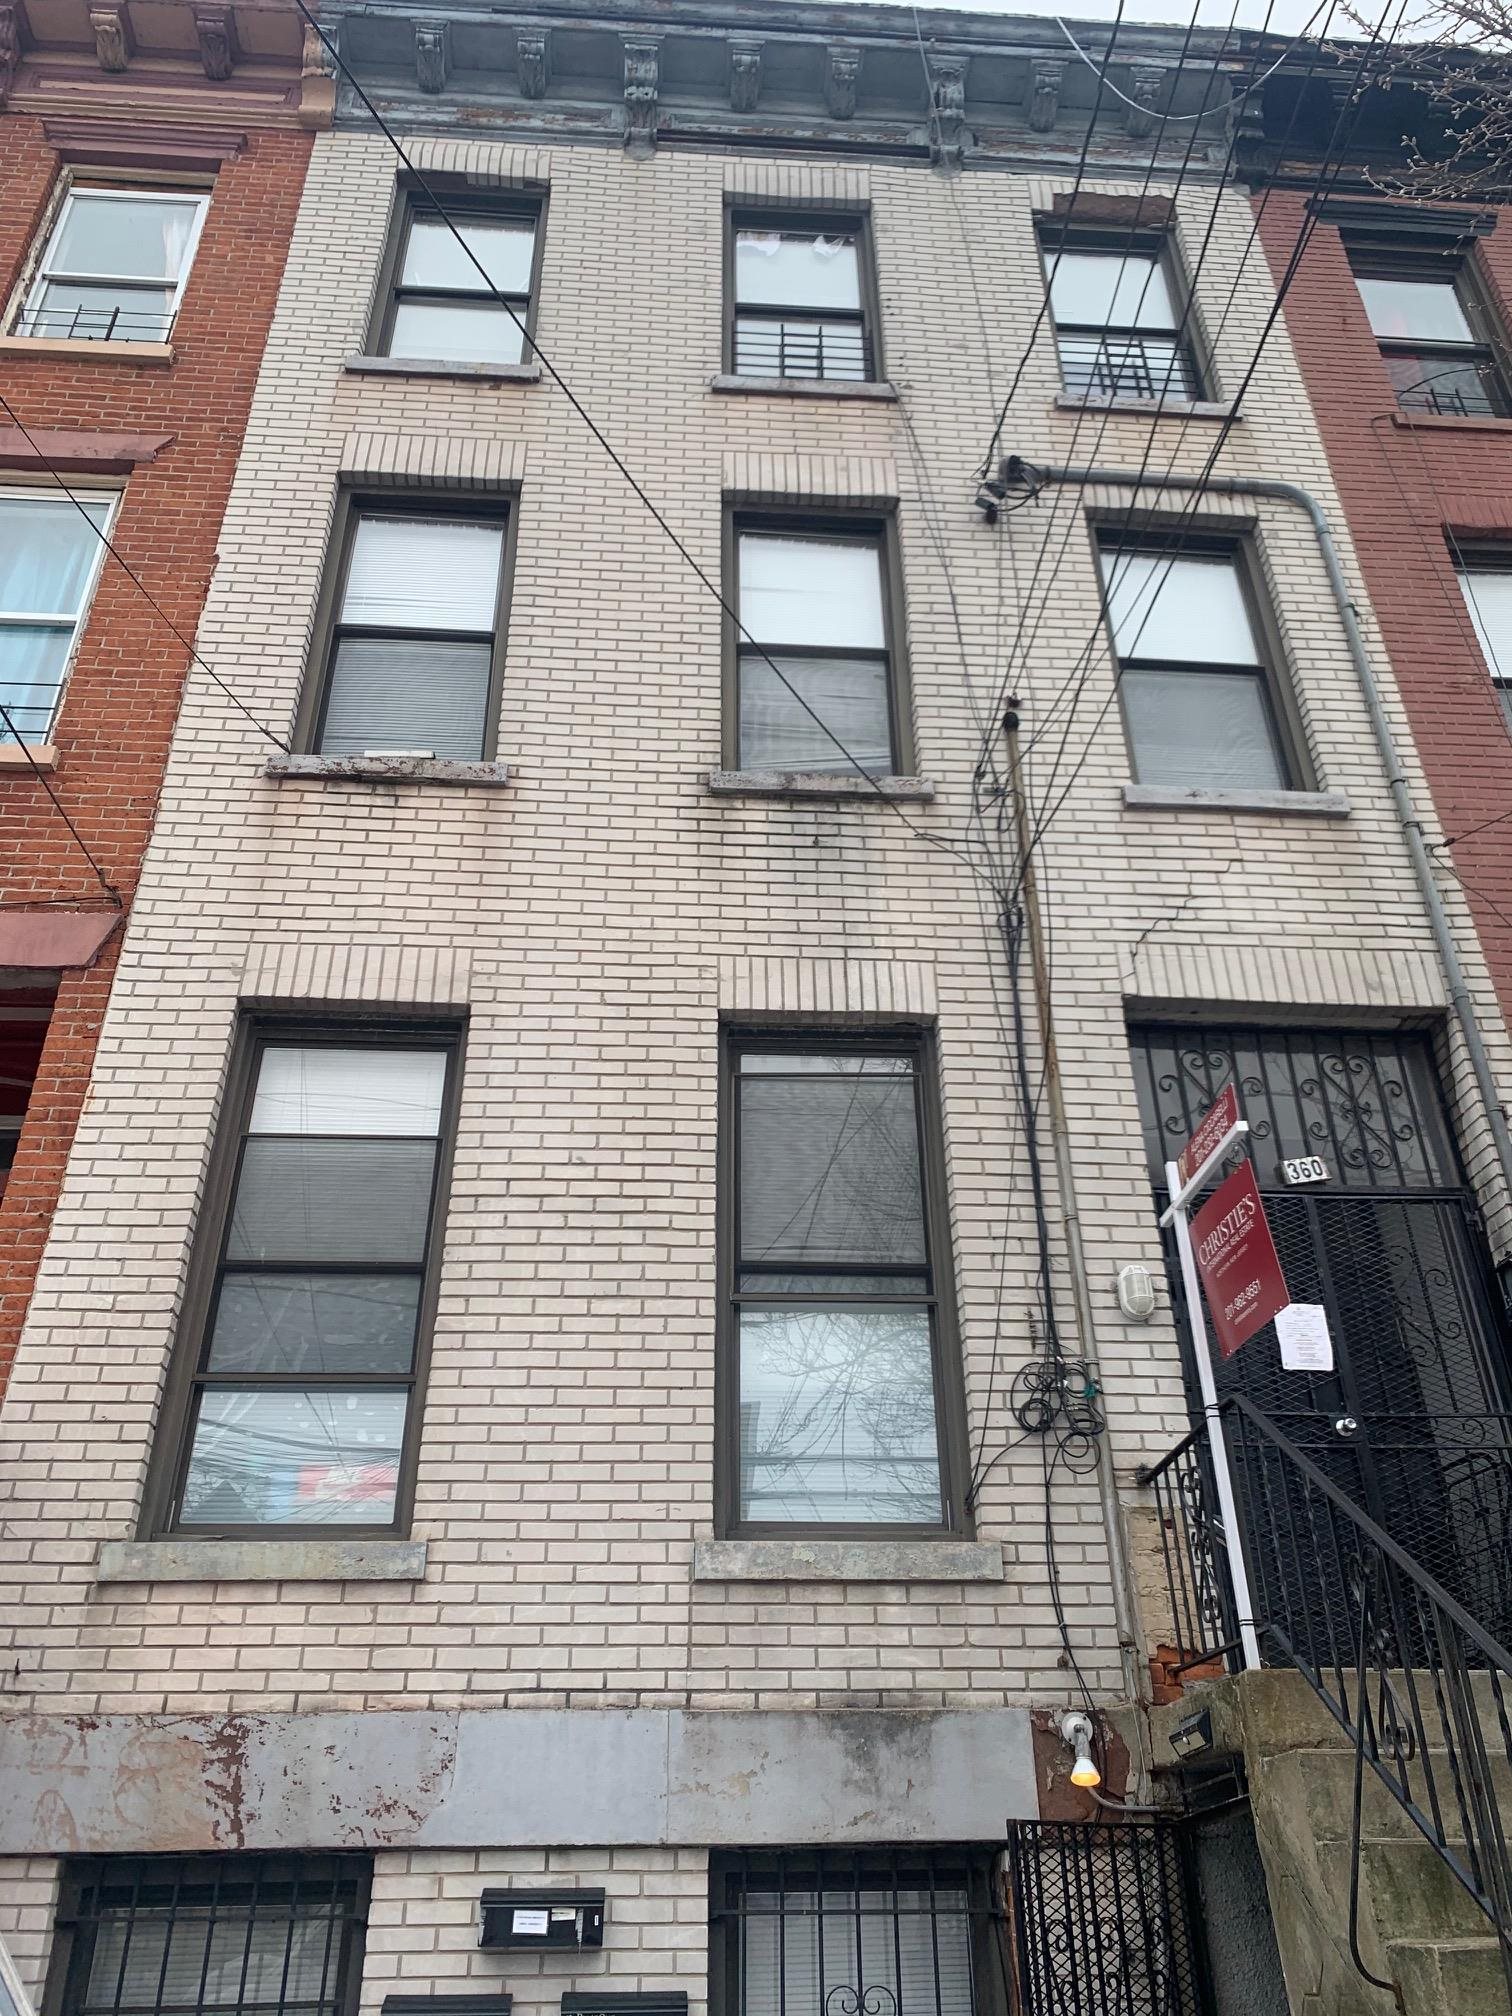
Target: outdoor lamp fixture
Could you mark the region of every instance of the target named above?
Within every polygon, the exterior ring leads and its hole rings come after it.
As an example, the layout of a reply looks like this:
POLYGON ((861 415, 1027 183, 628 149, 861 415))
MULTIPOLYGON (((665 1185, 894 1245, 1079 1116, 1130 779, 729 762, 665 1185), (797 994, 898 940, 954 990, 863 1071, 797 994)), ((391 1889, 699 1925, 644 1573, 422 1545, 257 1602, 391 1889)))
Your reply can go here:
POLYGON ((1075 1752, 1075 1760, 1070 1774, 1071 1782, 1082 1789, 1093 1790, 1101 1784, 1101 1773, 1091 1753, 1092 1725, 1090 1718, 1084 1713, 1072 1711, 1061 1715, 1059 1727, 1062 1739, 1075 1752))

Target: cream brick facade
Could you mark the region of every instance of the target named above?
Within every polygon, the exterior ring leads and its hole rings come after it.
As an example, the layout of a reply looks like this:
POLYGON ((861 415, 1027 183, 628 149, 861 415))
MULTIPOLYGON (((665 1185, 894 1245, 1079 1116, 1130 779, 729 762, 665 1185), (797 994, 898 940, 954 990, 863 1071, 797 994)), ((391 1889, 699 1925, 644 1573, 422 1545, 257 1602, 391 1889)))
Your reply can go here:
MULTIPOLYGON (((1041 1450, 1017 1446, 1007 1392, 1029 1351, 1034 1251, 1023 1153, 994 993, 999 957, 959 854, 928 844, 885 804, 713 797, 721 745, 720 612, 552 385, 356 375, 396 192, 394 155, 368 131, 319 138, 198 645, 258 720, 287 735, 303 683, 339 485, 508 486, 519 504, 500 742, 508 789, 270 779, 271 744, 196 670, 62 1202, 2 1422, 8 1703, 45 1744, 68 1717, 253 1719, 272 1751, 302 1716, 530 1711, 1026 1711, 1072 1698, 1044 1571, 1041 1450), (465 1070, 413 1526, 428 1561, 415 1582, 252 1580, 101 1581, 100 1546, 132 1540, 238 1014, 247 1005, 439 1005, 468 1015, 465 1070), (1001 1581, 694 1581, 693 1544, 713 1534, 715 1120, 720 1019, 757 1014, 935 1025, 971 1446, 990 1468, 975 1533, 1002 1553, 1001 1581)), ((947 180, 917 161, 852 165, 667 149, 639 162, 603 147, 418 140, 419 164, 497 185, 550 184, 538 341, 713 578, 727 496, 897 504, 917 766, 935 794, 905 817, 959 851, 967 838, 970 772, 1049 525, 1055 574, 1014 678, 1029 730, 1079 666, 1099 605, 1086 512, 1126 494, 1053 488, 991 529, 972 506, 976 469, 1043 296, 1032 214, 1072 182, 995 166, 947 180), (871 205, 890 402, 719 394, 722 205, 728 196, 871 205)), ((1054 923, 1056 1013, 1114 1457, 1128 1509, 1141 1504, 1133 1472, 1187 1430, 1173 1324, 1125 1322, 1112 1287, 1121 1263, 1160 1264, 1123 1027, 1129 1009, 1380 1022, 1441 1018, 1444 987, 1312 531, 1287 505, 1211 497, 1198 524, 1252 519, 1318 784, 1349 798, 1347 819, 1125 810, 1127 758, 1105 654, 1096 657, 1071 744, 1091 743, 1046 845, 1042 897, 1054 923)), ((707 1838, 639 1847, 428 1846, 364 1819, 345 1838, 377 1849, 363 2016, 389 1987, 499 1983, 472 1930, 477 1887, 499 1871, 603 1881, 614 1905, 602 1967, 618 1986, 706 1988, 707 1838)), ((1060 411, 1054 343, 1041 329, 1010 411, 1002 446, 1038 461, 1200 469, 1217 423, 1060 411)), ((1246 199, 1194 171, 1177 199, 1188 266, 1212 228, 1197 287, 1222 393, 1235 389, 1274 298, 1246 199)), ((1305 485, 1347 539, 1284 328, 1271 333, 1222 468, 1305 485)), ((50 1854, 146 1838, 65 1777, 57 1811, 12 1803, 0 1844, 16 1852, 5 1928, 24 1967, 40 1969, 50 1854)), ((1102 1517, 1091 1479, 1068 1478, 1054 1499, 1068 1629, 1097 1697, 1123 1693, 1102 1517)), ((1462 1058, 1449 1046, 1464 1147, 1494 1223, 1507 1214, 1462 1058)), ((1512 1060, 1461 906, 1448 891, 1500 1069, 1512 1060)), ((543 2016, 566 1981, 508 1969, 520 2016, 543 2016)), ((267 1845, 192 1823, 184 1845, 267 1845)), ((1102 173, 1088 187, 1130 194, 1141 178, 1102 173)), ((1050 788, 1053 738, 1034 759, 1034 788, 1050 788)), ((1406 727, 1364 610, 1398 733, 1406 727)), ((903 1831, 903 1796, 871 1838, 903 1831)))

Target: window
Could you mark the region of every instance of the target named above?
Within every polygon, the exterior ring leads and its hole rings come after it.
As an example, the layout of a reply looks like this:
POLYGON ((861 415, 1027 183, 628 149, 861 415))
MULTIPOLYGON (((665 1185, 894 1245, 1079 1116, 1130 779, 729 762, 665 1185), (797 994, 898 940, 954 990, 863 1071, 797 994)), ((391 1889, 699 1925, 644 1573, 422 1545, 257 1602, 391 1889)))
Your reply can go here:
POLYGON ((65 1862, 46 2006, 62 2016, 210 2016, 221 2010, 240 2016, 350 2016, 355 2006, 371 1867, 366 1858, 342 1854, 294 1856, 250 1853, 220 1856, 96 1857, 65 1862))
POLYGON ((21 335, 57 339, 76 338, 161 344, 169 339, 209 200, 205 193, 75 185, 68 190, 43 252, 16 329, 21 335))
POLYGON ((56 978, 43 986, 0 988, 0 1201, 4 1197, 39 1068, 56 996, 56 978))
POLYGON ((1271 679, 1238 557, 1232 550, 1184 547, 1178 553, 1105 545, 1100 554, 1125 721, 1137 782, 1158 786, 1280 790, 1292 787, 1291 769, 1276 712, 1271 679))
POLYGON ((457 1039, 454 1032, 287 1031, 274 1025, 252 1034, 225 1186, 217 1264, 187 1319, 197 1357, 182 1400, 181 1452, 161 1527, 216 1533, 328 1527, 393 1530, 401 1523, 417 1432, 418 1367, 433 1304, 457 1039))
POLYGON ((905 768, 905 726, 891 640, 899 625, 889 604, 892 578, 889 527, 876 523, 838 521, 822 528, 753 519, 736 524, 738 613, 746 636, 736 636, 733 768, 853 774, 857 764, 876 777, 905 768))
POLYGON ((423 503, 405 505, 348 500, 337 531, 341 558, 312 738, 313 748, 334 755, 399 753, 475 762, 487 753, 493 732, 501 670, 507 511, 423 503))
POLYGON ((542 212, 540 201, 484 203, 456 194, 447 195, 444 216, 417 193, 406 200, 377 348, 379 355, 467 363, 518 364, 524 360, 526 347, 520 324, 533 330, 542 212))
POLYGON ((100 535, 108 529, 116 500, 112 495, 79 491, 77 504, 57 493, 0 488, 0 710, 0 742, 42 744, 48 740, 81 625, 97 580, 105 551, 100 535))
POLYGON ((1110 232, 1105 239, 1079 235, 1068 240, 1057 230, 1042 241, 1065 392, 1075 398, 1199 399, 1203 389, 1192 345, 1181 329, 1181 312, 1169 245, 1164 238, 1110 232))
POLYGON ((714 1857, 711 1864, 711 2004, 715 2016, 904 2016, 994 2016, 1008 2005, 1008 1970, 1001 1909, 995 1907, 991 1855, 958 1849, 820 1850, 812 1847, 714 1857))
POLYGON ((1508 724, 1512 728, 1512 558, 1461 556, 1455 572, 1488 670, 1508 724))
POLYGON ((731 370, 745 376, 866 381, 878 376, 874 314, 868 313, 869 262, 863 221, 856 217, 823 219, 791 211, 763 217, 737 211, 730 220, 733 255, 731 370))
POLYGON ((1462 255, 1427 254, 1410 260, 1382 263, 1357 255, 1352 258, 1357 285, 1401 409, 1462 416, 1506 414, 1510 409, 1493 353, 1491 316, 1462 255))
POLYGON ((722 1381, 724 1518, 742 1532, 794 1527, 931 1532, 960 1527, 958 1366, 937 1268, 949 1267, 927 1049, 921 1039, 835 1039, 768 1032, 729 1040, 727 1163, 723 1190, 726 1329, 722 1381))

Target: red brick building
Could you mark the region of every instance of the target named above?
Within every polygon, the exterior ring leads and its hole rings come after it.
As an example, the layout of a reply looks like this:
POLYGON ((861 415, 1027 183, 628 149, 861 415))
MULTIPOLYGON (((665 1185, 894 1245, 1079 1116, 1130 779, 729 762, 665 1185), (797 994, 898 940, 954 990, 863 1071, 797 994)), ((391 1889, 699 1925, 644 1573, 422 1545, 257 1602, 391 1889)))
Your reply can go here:
POLYGON ((328 117, 330 82, 304 59, 305 39, 292 1, 208 6, 185 0, 0 0, 0 965, 0 1387, 2 1391, 88 1083, 100 1024, 156 803, 189 655, 304 178, 313 127, 328 117))
MULTIPOLYGON (((1304 257, 1286 297, 1285 317, 1448 843, 1437 857, 1466 890, 1506 1014, 1512 1015, 1512 352, 1512 213, 1451 186, 1444 199, 1389 200, 1379 192, 1383 171, 1407 165, 1402 131, 1414 122, 1407 92, 1372 93, 1348 123, 1350 143, 1344 171, 1321 199, 1316 195, 1341 102, 1302 74, 1301 60, 1268 90, 1263 121, 1287 155, 1258 140, 1251 175, 1261 240, 1279 280, 1309 214, 1314 221, 1304 257)), ((1433 112, 1420 105, 1425 131, 1433 112)))

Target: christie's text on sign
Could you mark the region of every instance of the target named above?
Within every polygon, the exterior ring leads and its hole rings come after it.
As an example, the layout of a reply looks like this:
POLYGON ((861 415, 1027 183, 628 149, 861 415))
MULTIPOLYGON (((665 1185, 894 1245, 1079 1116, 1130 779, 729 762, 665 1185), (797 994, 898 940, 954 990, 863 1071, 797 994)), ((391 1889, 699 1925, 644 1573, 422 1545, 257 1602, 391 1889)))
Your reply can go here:
POLYGON ((1289 1303, 1290 1299, 1250 1161, 1246 1160, 1219 1188, 1190 1222, 1192 1247, 1222 1357, 1228 1358, 1289 1303))

